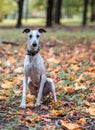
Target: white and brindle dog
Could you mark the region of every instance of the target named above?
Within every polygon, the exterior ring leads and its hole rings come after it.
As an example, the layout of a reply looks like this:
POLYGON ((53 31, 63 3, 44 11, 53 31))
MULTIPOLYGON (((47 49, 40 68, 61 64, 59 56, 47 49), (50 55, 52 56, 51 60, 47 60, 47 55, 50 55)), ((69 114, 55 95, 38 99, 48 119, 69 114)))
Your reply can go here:
POLYGON ((28 28, 27 28, 25 29, 24 29, 23 33, 27 33, 28 35, 28 36, 27 53, 25 57, 24 64, 24 75, 23 86, 22 101, 20 105, 20 108, 26 108, 26 91, 27 87, 29 88, 30 92, 30 94, 34 94, 37 95, 37 99, 35 105, 35 106, 39 106, 40 104, 41 99, 43 95, 46 95, 50 93, 48 92, 52 92, 53 93, 54 101, 58 100, 56 98, 55 87, 54 83, 51 78, 47 78, 46 76, 46 72, 44 62, 40 54, 39 53, 40 49, 39 40, 41 34, 46 32, 46 30, 42 29, 43 28, 36 30, 32 30, 28 28))

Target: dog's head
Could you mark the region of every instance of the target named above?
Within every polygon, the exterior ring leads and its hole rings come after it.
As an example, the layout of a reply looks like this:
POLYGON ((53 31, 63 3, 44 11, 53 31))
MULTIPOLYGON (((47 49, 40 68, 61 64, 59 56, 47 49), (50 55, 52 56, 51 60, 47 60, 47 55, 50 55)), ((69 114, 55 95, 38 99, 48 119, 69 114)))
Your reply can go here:
POLYGON ((37 30, 32 30, 29 28, 27 28, 23 30, 23 33, 27 33, 28 35, 28 45, 30 49, 35 50, 38 48, 39 44, 39 39, 41 34, 46 32, 46 30, 42 28, 41 28, 37 30))

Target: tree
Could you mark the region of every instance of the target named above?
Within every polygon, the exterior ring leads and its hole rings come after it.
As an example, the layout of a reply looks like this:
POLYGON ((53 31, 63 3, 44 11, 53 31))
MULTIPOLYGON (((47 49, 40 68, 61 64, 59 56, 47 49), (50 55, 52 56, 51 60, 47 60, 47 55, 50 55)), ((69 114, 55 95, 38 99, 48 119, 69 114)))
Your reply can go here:
POLYGON ((56 24, 60 24, 61 12, 62 0, 56 0, 56 4, 55 15, 55 22, 56 24))
POLYGON ((95 0, 91 0, 91 22, 95 21, 95 0))
POLYGON ((46 25, 47 27, 51 27, 52 26, 53 16, 53 8, 54 0, 47 0, 47 12, 46 21, 46 25))
POLYGON ((13 14, 16 10, 16 5, 14 1, 12 0, 1 0, 0 3, 0 23, 5 17, 6 16, 9 14, 13 14), (10 10, 10 8, 11 8, 11 9, 10 10))
POLYGON ((87 17, 88 5, 89 1, 88 0, 84 0, 84 4, 83 15, 83 19, 82 24, 84 27, 87 23, 87 17))
POLYGON ((30 0, 30 1, 29 5, 30 9, 39 11, 43 10, 42 11, 46 9, 46 0, 30 0))
POLYGON ((22 21, 21 23, 23 12, 23 8, 24 0, 19 0, 17 1, 18 7, 18 17, 16 27, 19 28, 22 26, 22 21))

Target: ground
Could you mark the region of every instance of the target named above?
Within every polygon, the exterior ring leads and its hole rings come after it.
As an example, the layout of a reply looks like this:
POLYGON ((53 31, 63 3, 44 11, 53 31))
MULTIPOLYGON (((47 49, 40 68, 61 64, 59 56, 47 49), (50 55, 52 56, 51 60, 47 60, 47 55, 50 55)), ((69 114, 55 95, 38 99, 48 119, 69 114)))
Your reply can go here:
POLYGON ((47 34, 43 35, 40 41, 41 46, 41 50, 40 52, 44 59, 46 65, 47 71, 47 76, 51 77, 54 81, 56 88, 57 100, 58 100, 55 104, 51 93, 49 97, 44 97, 42 100, 41 106, 37 107, 33 107, 36 99, 35 96, 29 94, 27 90, 27 108, 24 110, 19 108, 21 100, 22 89, 23 87, 22 83, 23 77, 23 65, 24 57, 26 53, 26 44, 27 36, 21 33, 24 29, 0 29, 0 37, 1 41, 0 48, 0 103, 0 129, 3 130, 45 130, 51 130, 49 129, 56 130, 95 130, 95 33, 92 28, 82 29, 84 28, 67 28, 63 27, 58 30, 59 26, 57 29, 53 28, 54 29, 47 29, 47 34))

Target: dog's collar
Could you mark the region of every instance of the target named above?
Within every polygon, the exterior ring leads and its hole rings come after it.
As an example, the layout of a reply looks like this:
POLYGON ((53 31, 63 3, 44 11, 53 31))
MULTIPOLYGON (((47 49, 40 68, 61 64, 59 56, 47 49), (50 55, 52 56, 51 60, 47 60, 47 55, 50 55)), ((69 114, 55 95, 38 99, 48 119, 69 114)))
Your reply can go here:
POLYGON ((37 50, 29 50, 28 48, 27 52, 27 55, 34 56, 40 51, 41 47, 39 46, 37 50))

